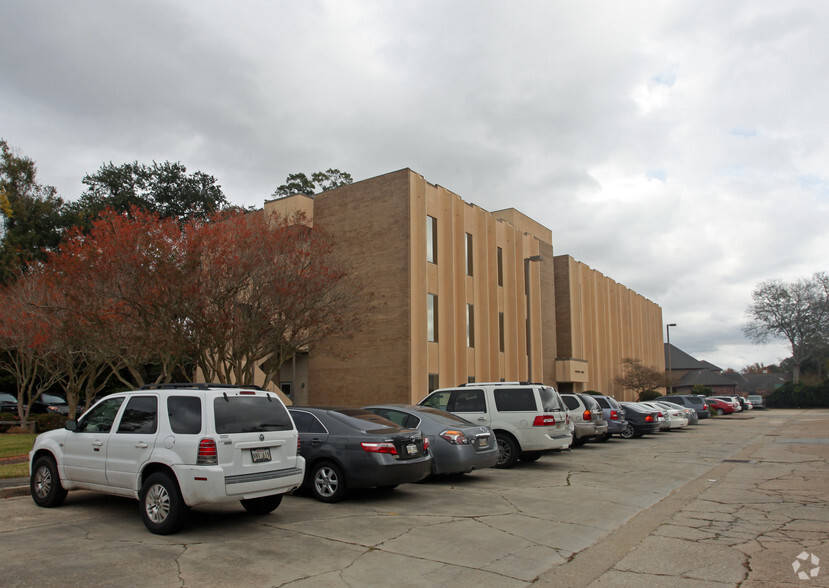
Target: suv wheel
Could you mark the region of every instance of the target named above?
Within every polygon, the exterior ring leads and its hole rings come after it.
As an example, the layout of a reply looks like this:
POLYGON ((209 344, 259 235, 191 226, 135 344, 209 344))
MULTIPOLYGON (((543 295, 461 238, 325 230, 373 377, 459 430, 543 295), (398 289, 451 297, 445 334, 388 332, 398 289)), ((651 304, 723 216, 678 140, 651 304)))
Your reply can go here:
POLYGON ((323 502, 327 502, 331 503, 341 501, 345 496, 345 481, 341 471, 333 462, 322 462, 314 466, 311 476, 311 490, 315 498, 323 502))
POLYGON ((263 515, 268 514, 276 509, 281 504, 282 498, 282 494, 277 494, 258 498, 242 500, 240 502, 247 512, 256 515, 263 515))
POLYGON ((501 433, 496 433, 496 438, 499 452, 498 456, 498 460, 495 466, 497 468, 509 468, 515 465, 519 457, 520 449, 516 441, 509 434, 501 433))
POLYGON ((162 535, 170 534, 179 530, 183 525, 187 508, 181 496, 177 483, 168 473, 157 472, 152 474, 147 478, 142 486, 139 496, 142 518, 145 525, 150 532, 162 535))
POLYGON ((56 465, 53 459, 47 456, 42 456, 35 461, 30 478, 30 492, 35 503, 39 506, 48 508, 60 506, 64 501, 67 495, 67 491, 62 487, 56 465))

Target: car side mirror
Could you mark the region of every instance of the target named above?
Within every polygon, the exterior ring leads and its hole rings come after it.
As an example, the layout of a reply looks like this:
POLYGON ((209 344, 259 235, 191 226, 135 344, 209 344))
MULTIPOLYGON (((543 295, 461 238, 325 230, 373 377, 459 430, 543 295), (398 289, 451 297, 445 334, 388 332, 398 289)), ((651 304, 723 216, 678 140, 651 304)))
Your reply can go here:
POLYGON ((77 430, 77 421, 75 420, 67 420, 65 423, 64 427, 66 430, 73 431, 73 432, 77 430))

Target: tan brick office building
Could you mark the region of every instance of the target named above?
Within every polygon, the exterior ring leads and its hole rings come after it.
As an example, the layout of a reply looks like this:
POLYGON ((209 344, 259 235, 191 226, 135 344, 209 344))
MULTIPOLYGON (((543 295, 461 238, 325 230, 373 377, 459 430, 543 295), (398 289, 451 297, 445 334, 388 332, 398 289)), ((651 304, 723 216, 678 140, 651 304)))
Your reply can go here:
POLYGON ((431 389, 478 381, 542 381, 567 391, 592 389, 624 397, 613 382, 623 357, 635 357, 664 371, 661 308, 652 302, 566 256, 554 256, 552 231, 514 209, 488 212, 406 168, 309 197, 300 195, 265 202, 265 212, 287 213, 300 208, 336 240, 339 250, 366 288, 364 329, 348 336, 330 338, 282 369, 283 387, 296 403, 360 405, 369 402, 416 402, 431 389))

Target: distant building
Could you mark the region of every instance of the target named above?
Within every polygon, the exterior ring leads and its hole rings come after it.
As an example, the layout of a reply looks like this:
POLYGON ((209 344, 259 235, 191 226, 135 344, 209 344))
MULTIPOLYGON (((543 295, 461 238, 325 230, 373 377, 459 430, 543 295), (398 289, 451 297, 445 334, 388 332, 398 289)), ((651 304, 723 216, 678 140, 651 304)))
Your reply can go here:
POLYGON ((589 389, 633 400, 615 383, 623 358, 634 358, 660 370, 664 369, 661 307, 567 255, 554 255, 552 231, 513 208, 490 212, 467 202, 445 188, 431 184, 408 168, 310 196, 296 195, 265 202, 264 212, 290 213, 300 209, 335 240, 339 251, 366 289, 364 329, 325 340, 283 367, 281 387, 295 403, 359 405, 370 402, 417 402, 434 388, 486 381, 537 381, 557 386, 562 391, 580 392, 589 389))
POLYGON ((736 393, 737 384, 721 373, 721 368, 709 362, 698 360, 671 344, 666 343, 664 347, 665 351, 665 364, 671 386, 671 393, 678 394, 691 394, 695 386, 701 386, 711 389, 714 395, 732 395, 736 393))

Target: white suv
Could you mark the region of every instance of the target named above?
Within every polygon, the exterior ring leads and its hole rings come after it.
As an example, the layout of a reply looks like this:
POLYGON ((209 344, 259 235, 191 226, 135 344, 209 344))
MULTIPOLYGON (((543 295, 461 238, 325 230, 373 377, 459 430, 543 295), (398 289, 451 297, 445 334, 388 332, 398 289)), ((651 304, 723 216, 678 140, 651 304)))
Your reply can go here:
POLYGON ((305 461, 297 452, 298 433, 285 406, 277 395, 257 388, 208 384, 166 384, 110 395, 100 400, 76 421, 68 421, 64 429, 49 431, 38 436, 30 455, 30 490, 35 503, 43 507, 59 506, 65 500, 68 490, 84 489, 137 498, 144 523, 152 533, 172 534, 183 526, 188 507, 239 500, 247 511, 264 515, 278 507, 283 495, 300 486, 303 480, 305 461))
POLYGON ((527 462, 536 460, 546 451, 568 449, 572 438, 569 425, 569 413, 555 388, 543 385, 514 382, 490 382, 486 383, 472 383, 453 388, 435 390, 418 404, 451 412, 475 424, 487 425, 494 431, 499 449, 499 455, 496 467, 505 468, 511 467, 519 460, 527 462))

